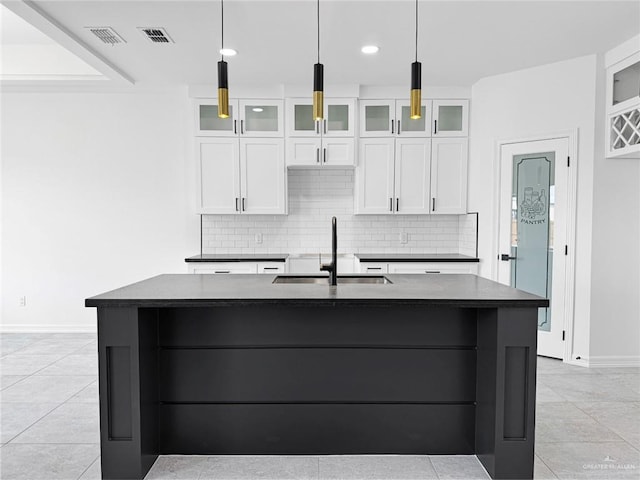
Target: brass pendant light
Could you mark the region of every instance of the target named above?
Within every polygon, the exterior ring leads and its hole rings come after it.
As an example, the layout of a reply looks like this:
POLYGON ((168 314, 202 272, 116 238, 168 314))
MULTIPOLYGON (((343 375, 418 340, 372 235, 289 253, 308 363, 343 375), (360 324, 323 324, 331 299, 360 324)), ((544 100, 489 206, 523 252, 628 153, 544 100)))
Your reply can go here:
MULTIPOLYGON (((228 78, 227 63, 224 59, 224 55, 221 55, 221 61, 218 62, 218 118, 229 118, 229 106, 228 83, 228 78)), ((224 49, 224 0, 221 0, 221 37, 222 41, 221 50, 224 49)))
POLYGON ((421 119, 421 63, 417 61, 418 31, 418 0, 416 0, 415 5, 415 60, 411 66, 411 83, 410 106, 410 119, 421 119))
POLYGON ((324 71, 323 64, 320 63, 320 31, 319 8, 320 0, 317 0, 317 48, 318 60, 314 67, 314 79, 313 102, 313 118, 315 121, 323 119, 323 83, 324 71))

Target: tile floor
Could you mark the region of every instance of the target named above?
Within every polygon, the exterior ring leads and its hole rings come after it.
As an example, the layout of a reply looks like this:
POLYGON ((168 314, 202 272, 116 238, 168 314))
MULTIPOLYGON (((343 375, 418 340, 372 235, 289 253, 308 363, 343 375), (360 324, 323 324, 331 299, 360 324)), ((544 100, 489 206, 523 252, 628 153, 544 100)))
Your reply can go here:
MULTIPOLYGON (((0 479, 36 479, 100 479, 96 341, 93 334, 16 334, 0 334, 0 479)), ((587 369, 566 365, 556 360, 540 358, 538 372, 535 477, 542 479, 610 479, 640 479, 640 368, 610 369, 587 369)), ((145 478, 150 479, 462 479, 489 478, 475 456, 266 456, 262 457, 214 456, 162 456, 145 478)))

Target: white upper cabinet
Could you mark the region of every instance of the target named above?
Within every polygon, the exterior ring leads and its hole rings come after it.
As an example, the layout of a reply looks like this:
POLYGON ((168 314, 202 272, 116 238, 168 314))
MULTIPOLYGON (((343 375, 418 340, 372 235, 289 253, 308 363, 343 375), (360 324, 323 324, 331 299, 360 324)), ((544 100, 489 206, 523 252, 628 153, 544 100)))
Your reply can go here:
POLYGON ((354 127, 355 117, 354 111, 355 107, 355 99, 324 98, 324 120, 313 120, 311 97, 302 99, 287 99, 287 137, 310 137, 314 136, 333 137, 353 137, 355 131, 354 127))
POLYGON ((196 136, 222 136, 237 137, 238 133, 238 122, 239 112, 237 99, 229 101, 229 117, 225 119, 218 117, 218 103, 216 99, 195 99, 195 116, 196 136))
POLYGON ((410 119, 410 104, 409 100, 396 100, 396 109, 395 116, 396 122, 394 127, 396 135, 403 137, 429 137, 431 129, 431 110, 432 100, 423 100, 421 104, 421 119, 410 119))
POLYGON ((197 211, 201 214, 230 214, 239 213, 240 191, 240 177, 239 144, 237 139, 217 139, 199 138, 196 142, 196 154, 198 162, 197 168, 198 174, 198 202, 197 211))
POLYGON ((607 157, 640 158, 640 51, 637 52, 612 65, 607 68, 607 114, 606 118, 607 126, 606 133, 607 157))
POLYGON ((360 128, 360 137, 382 137, 395 135, 395 100, 360 100, 360 116, 359 120, 360 128))
POLYGON ((437 137, 468 137, 469 100, 433 100, 433 123, 432 136, 437 137))
POLYGON ((464 138, 433 138, 432 143, 431 168, 431 214, 462 214, 467 213, 467 174, 468 152, 468 140, 464 138))
POLYGON ((198 214, 286 214, 286 172, 284 162, 284 139, 256 138, 239 139, 205 138, 198 138, 196 142, 198 163, 198 214))
POLYGON ((245 139, 240 142, 241 198, 241 212, 249 214, 286 214, 286 191, 285 187, 286 175, 284 160, 284 141, 280 139, 264 139, 245 139))
POLYGON ((269 137, 282 137, 284 133, 283 100, 229 100, 229 118, 224 119, 218 118, 218 108, 217 99, 196 99, 195 107, 196 136, 269 137))
POLYGON ((395 140, 386 138, 362 139, 359 145, 359 159, 356 174, 356 213, 363 214, 392 214, 394 209, 394 172, 395 140))
POLYGON ((239 100, 240 125, 239 132, 240 136, 261 137, 283 137, 284 133, 283 104, 283 100, 239 100))
POLYGON ((431 128, 431 100, 423 100, 421 108, 422 115, 420 119, 410 119, 410 102, 406 100, 361 100, 360 105, 360 137, 367 137, 397 136, 404 137, 421 137, 430 136, 431 128))
POLYGON ((430 178, 430 158, 431 140, 422 138, 396 140, 395 167, 394 171, 395 199, 394 212, 400 214, 428 214, 430 209, 430 198, 429 194, 430 178))
POLYGON ((355 128, 355 99, 324 99, 324 119, 316 121, 312 115, 312 101, 309 97, 303 99, 288 99, 286 104, 287 112, 287 166, 302 167, 342 166, 349 167, 355 165, 355 140, 354 136, 355 128))

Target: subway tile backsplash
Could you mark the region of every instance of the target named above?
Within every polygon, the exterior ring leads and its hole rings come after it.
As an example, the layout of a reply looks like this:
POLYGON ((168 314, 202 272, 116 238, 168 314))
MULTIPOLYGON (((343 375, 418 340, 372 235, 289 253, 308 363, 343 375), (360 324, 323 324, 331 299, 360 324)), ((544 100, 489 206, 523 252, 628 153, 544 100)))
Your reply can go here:
POLYGON ((325 168, 316 170, 288 170, 289 215, 277 216, 251 215, 204 215, 203 220, 203 253, 268 253, 309 254, 330 252, 331 247, 330 220, 335 215, 338 221, 338 252, 342 254, 363 253, 458 253, 475 256, 476 215, 354 215, 354 170, 325 168), (407 237, 407 243, 401 243, 401 236, 405 232, 407 237))

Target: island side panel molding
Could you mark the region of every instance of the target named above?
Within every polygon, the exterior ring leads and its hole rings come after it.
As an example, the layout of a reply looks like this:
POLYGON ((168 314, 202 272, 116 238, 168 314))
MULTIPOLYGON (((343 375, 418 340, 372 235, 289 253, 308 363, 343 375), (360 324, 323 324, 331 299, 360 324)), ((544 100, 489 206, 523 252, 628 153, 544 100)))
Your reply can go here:
POLYGON ((157 414, 158 410, 157 393, 157 310, 131 307, 121 308, 103 308, 98 308, 98 336, 101 454, 102 479, 142 479, 158 456, 157 414))
POLYGON ((535 428, 536 355, 537 339, 537 308, 532 308, 478 309, 478 341, 476 409, 476 454, 491 476, 498 479, 533 479, 535 428))

